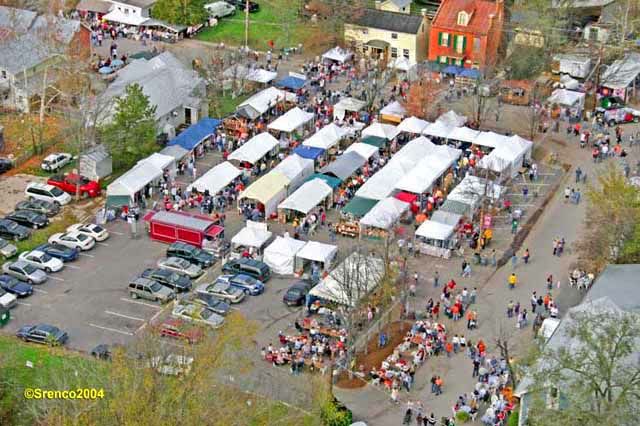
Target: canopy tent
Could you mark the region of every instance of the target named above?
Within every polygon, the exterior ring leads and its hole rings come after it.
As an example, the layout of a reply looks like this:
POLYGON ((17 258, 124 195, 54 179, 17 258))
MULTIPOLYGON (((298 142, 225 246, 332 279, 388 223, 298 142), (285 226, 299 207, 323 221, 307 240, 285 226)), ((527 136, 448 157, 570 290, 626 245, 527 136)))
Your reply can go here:
POLYGON ((326 198, 332 196, 333 190, 323 179, 315 179, 306 182, 302 185, 291 195, 278 205, 278 209, 290 210, 299 212, 306 215, 314 208, 323 202, 326 198))
MULTIPOLYGON (((145 186, 161 178, 163 174, 163 170, 150 163, 140 163, 135 166, 106 187, 107 189, 107 199, 111 197, 128 197, 132 202, 134 195, 145 188, 145 186)), ((106 204, 110 204, 108 200, 106 204)))
POLYGON ((437 210, 432 214, 431 219, 432 221, 454 226, 454 227, 458 225, 462 219, 462 215, 451 212, 441 210, 437 210))
POLYGON ((473 143, 476 145, 484 146, 493 148, 497 148, 507 142, 508 137, 500 134, 489 131, 481 132, 475 139, 473 143))
POLYGON ((622 59, 617 60, 607 67, 601 78, 601 86, 613 89, 624 89, 631 86, 640 74, 640 54, 636 52, 627 53, 622 59))
POLYGON ((448 239, 452 236, 454 232, 455 226, 442 223, 431 220, 427 220, 422 223, 415 233, 416 236, 422 237, 426 239, 437 240, 443 241, 448 239))
POLYGON ((306 80, 293 76, 286 76, 275 83, 276 86, 292 90, 298 90, 305 86, 306 80))
POLYGON ((238 113, 250 119, 255 119, 267 112, 271 108, 275 106, 279 102, 287 101, 288 102, 296 102, 296 95, 273 87, 270 87, 255 94, 240 104, 237 109, 238 113))
POLYGON ((345 153, 355 152, 356 153, 367 160, 372 157, 379 157, 379 149, 372 145, 357 142, 350 145, 345 151, 345 153))
POLYGON ((334 190, 339 187, 342 183, 343 182, 339 179, 332 176, 328 176, 323 174, 317 173, 310 175, 306 180, 306 181, 310 181, 314 179, 320 179, 322 180, 334 190))
POLYGON ((471 129, 467 127, 456 127, 447 137, 447 139, 465 142, 470 143, 474 143, 475 139, 479 136, 481 132, 471 129))
POLYGON ((418 198, 418 196, 412 193, 402 191, 395 194, 394 195, 395 198, 406 203, 410 204, 415 202, 418 198))
POLYGON ((451 251, 455 246, 455 226, 438 222, 431 220, 425 220, 415 232, 416 248, 421 253, 448 259, 451 255, 451 251))
POLYGON ((168 171, 171 175, 175 175, 176 169, 176 164, 175 160, 172 156, 166 155, 159 153, 154 153, 148 157, 139 161, 138 164, 145 163, 149 163, 159 169, 168 171))
POLYGON ((334 123, 330 123, 322 128, 302 143, 305 146, 320 148, 326 150, 331 148, 339 143, 340 140, 347 136, 348 131, 338 126, 334 123))
POLYGON ((581 83, 577 80, 566 74, 565 74, 560 77, 560 81, 561 87, 570 90, 577 90, 580 86, 581 83))
POLYGON ((267 132, 263 132, 253 137, 244 144, 234 151, 228 156, 228 160, 244 161, 254 165, 266 155, 270 151, 279 146, 279 142, 277 139, 267 132))
POLYGON ((382 259, 357 252, 353 252, 325 278, 309 292, 310 296, 344 305, 354 307, 358 304, 359 300, 379 285, 384 275, 384 263, 382 259))
POLYGON ((151 18, 133 14, 126 14, 119 9, 121 8, 114 8, 113 10, 102 17, 102 19, 107 21, 120 23, 126 25, 139 26, 151 18))
POLYGON ((351 176, 360 168, 367 163, 367 159, 352 151, 353 152, 346 152, 338 157, 332 162, 320 170, 321 173, 333 176, 343 181, 347 180, 351 176))
POLYGON ((407 112, 405 108, 397 101, 395 101, 390 103, 380 110, 380 113, 383 118, 387 120, 399 122, 405 117, 407 112))
POLYGON ((274 72, 259 68, 252 69, 240 64, 235 64, 223 71, 223 77, 230 79, 236 79, 249 81, 266 84, 277 78, 277 72, 274 72))
POLYGON ((321 58, 334 61, 341 63, 344 63, 353 57, 353 53, 346 49, 336 46, 323 54, 321 58))
POLYGON ((345 206, 341 211, 344 214, 350 215, 357 218, 363 217, 365 215, 378 203, 378 200, 375 200, 354 196, 345 206))
POLYGON ((388 197, 376 204, 360 221, 361 225, 373 227, 387 230, 391 228, 410 207, 409 203, 404 202, 394 197, 388 197))
POLYGON ((433 153, 419 161, 413 169, 397 182, 395 188, 401 190, 419 194, 426 192, 454 163, 461 155, 462 151, 445 146, 437 146, 433 153))
POLYGON ((403 56, 401 57, 396 58, 388 63, 388 68, 393 68, 402 71, 407 72, 411 70, 415 65, 408 59, 403 56))
POLYGON ((266 223, 247 221, 246 226, 243 228, 232 238, 231 243, 237 246, 253 247, 259 249, 270 240, 272 236, 272 232, 268 231, 266 223))
POLYGON ((432 123, 425 127, 425 128, 422 132, 422 134, 430 136, 437 137, 445 139, 449 137, 449 136, 453 131, 455 126, 451 126, 442 121, 437 121, 432 123))
POLYGON ((186 188, 189 191, 195 189, 199 192, 203 193, 207 190, 210 195, 214 195, 221 191, 235 179, 243 173, 230 162, 226 161, 212 168, 186 188))
POLYGON ((174 158, 176 162, 178 162, 188 155, 189 151, 188 150, 179 145, 170 145, 172 146, 167 146, 160 151, 160 154, 166 155, 170 156, 174 158))
POLYGON ((374 146, 379 149, 384 147, 387 143, 387 139, 374 136, 365 136, 367 137, 363 137, 361 141, 362 143, 374 146))
POLYGON ((286 198, 287 188, 289 184, 289 180, 285 175, 280 172, 275 171, 271 171, 254 182, 239 195, 239 200, 246 199, 256 200, 264 205, 265 216, 268 217, 275 212, 279 203, 286 198))
POLYGON ((447 201, 457 201, 468 205, 471 211, 475 210, 477 204, 483 196, 486 196, 497 201, 504 189, 503 187, 483 178, 471 175, 467 175, 447 196, 447 201))
POLYGON ((423 130, 431 123, 413 116, 405 118, 397 127, 398 132, 406 132, 416 134, 422 134, 423 130))
POLYGON ((346 111, 354 112, 358 112, 367 106, 366 102, 350 97, 342 98, 334 107, 334 117, 341 119, 343 119, 345 115, 346 111))
POLYGON ((471 206, 465 203, 458 201, 446 199, 440 207, 438 211, 442 211, 448 213, 455 214, 461 216, 468 216, 471 212, 471 206))
POLYGON ((325 150, 321 148, 311 147, 302 145, 295 148, 293 152, 294 154, 298 155, 303 158, 314 160, 318 159, 318 158, 324 154, 325 150))
POLYGON ((295 107, 286 112, 285 114, 279 117, 267 126, 268 129, 290 133, 303 126, 314 118, 314 114, 306 112, 297 107, 295 107))
POLYGON ((490 154, 485 156, 479 161, 478 166, 482 168, 486 168, 498 173, 502 173, 510 170, 509 177, 515 177, 519 171, 522 165, 524 160, 531 157, 532 150, 533 146, 532 142, 515 135, 511 137, 506 137, 502 141, 499 146, 494 149, 490 154))
POLYGON ((295 258, 297 254, 306 244, 305 242, 294 238, 277 236, 275 240, 264 250, 263 261, 265 263, 270 267, 272 272, 283 275, 289 275, 294 273, 295 258))
POLYGON ((458 127, 463 126, 467 122, 467 118, 465 116, 458 114, 455 111, 451 110, 440 116, 437 120, 442 122, 450 127, 458 127))
POLYGON ((221 124, 221 120, 206 117, 186 129, 167 144, 169 146, 178 145, 187 150, 188 151, 192 151, 198 145, 206 139, 214 134, 217 128, 221 124))
POLYGON ((151 18, 144 22, 141 26, 144 27, 159 27, 172 32, 176 33, 180 33, 188 29, 188 26, 184 25, 170 23, 160 20, 151 18))
POLYGON ((481 76, 481 74, 479 70, 471 68, 464 68, 458 75, 461 77, 469 78, 478 80, 481 76))
POLYGON ((399 133, 396 126, 389 124, 379 123, 375 123, 362 130, 362 137, 371 136, 375 136, 380 138, 384 138, 388 140, 394 139, 399 133))
POLYGON ((447 74, 457 75, 461 73, 463 69, 464 68, 452 65, 446 66, 448 67, 443 68, 441 72, 447 74))
POLYGON ((584 107, 585 99, 585 93, 564 89, 557 89, 552 92, 551 96, 547 99, 547 103, 552 104, 557 104, 566 107, 576 108, 580 108, 584 107))
POLYGON ((312 241, 308 241, 304 247, 295 255, 297 259, 321 263, 324 265, 324 270, 328 270, 330 267, 337 254, 338 247, 333 245, 312 241))
POLYGON ((314 161, 310 159, 304 158, 294 153, 294 154, 288 156, 273 169, 274 171, 278 171, 287 177, 290 182, 288 188, 289 193, 294 191, 310 176, 314 173, 314 161))

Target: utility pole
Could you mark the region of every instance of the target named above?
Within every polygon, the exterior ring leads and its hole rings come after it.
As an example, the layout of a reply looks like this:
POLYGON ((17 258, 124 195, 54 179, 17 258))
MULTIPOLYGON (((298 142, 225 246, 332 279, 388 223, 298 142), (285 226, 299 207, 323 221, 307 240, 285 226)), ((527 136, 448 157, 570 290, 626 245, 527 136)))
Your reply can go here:
POLYGON ((245 48, 248 53, 249 50, 248 42, 249 32, 249 17, 250 1, 246 0, 245 5, 245 48))

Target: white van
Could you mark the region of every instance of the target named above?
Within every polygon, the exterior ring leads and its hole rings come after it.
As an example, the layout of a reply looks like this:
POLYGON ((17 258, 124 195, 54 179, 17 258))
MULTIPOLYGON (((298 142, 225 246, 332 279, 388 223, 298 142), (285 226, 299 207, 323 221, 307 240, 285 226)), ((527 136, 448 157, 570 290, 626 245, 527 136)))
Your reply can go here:
POLYGON ((28 199, 37 199, 46 201, 60 205, 67 205, 72 199, 69 194, 54 186, 42 183, 29 183, 24 191, 28 199))
POLYGON ((224 1, 220 1, 212 3, 207 4, 203 7, 208 11, 210 17, 219 19, 223 17, 229 16, 235 14, 236 10, 234 6, 224 1))

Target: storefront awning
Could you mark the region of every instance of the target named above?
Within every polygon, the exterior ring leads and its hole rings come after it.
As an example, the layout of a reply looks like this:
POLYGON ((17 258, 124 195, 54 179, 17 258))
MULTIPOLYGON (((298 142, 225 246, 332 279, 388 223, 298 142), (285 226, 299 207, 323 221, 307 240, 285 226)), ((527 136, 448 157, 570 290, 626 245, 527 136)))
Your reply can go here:
POLYGON ((390 43, 383 40, 378 39, 374 39, 365 43, 365 45, 372 48, 381 49, 385 49, 389 47, 390 43))

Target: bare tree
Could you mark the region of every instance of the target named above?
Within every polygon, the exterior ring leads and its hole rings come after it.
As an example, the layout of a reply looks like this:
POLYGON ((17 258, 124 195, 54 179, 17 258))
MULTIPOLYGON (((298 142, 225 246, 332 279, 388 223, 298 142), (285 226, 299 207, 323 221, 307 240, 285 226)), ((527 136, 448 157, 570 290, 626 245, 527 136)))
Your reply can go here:
POLYGON ((516 369, 513 362, 514 354, 514 343, 515 338, 513 326, 506 323, 501 319, 497 319, 494 333, 493 342, 500 353, 501 358, 505 360, 509 374, 509 384, 513 390, 515 389, 518 381, 516 369))

